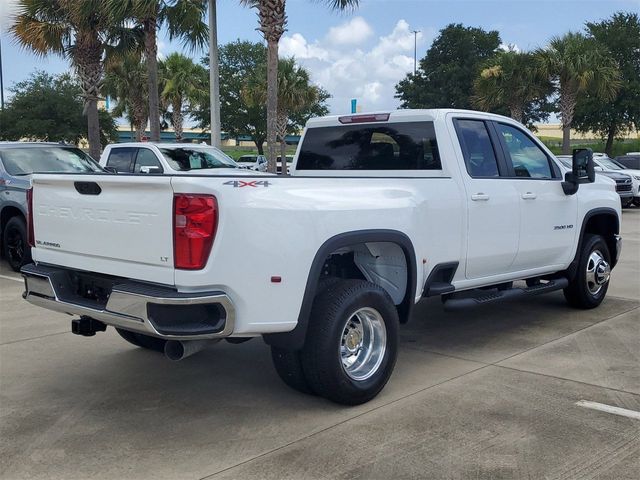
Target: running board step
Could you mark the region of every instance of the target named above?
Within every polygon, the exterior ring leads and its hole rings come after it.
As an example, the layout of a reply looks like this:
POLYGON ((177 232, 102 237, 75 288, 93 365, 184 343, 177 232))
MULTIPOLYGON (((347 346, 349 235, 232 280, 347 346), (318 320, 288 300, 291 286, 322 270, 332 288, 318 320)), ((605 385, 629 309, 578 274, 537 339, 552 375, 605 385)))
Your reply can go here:
POLYGON ((450 298, 443 303, 446 310, 455 310, 478 306, 500 301, 508 300, 547 293, 563 289, 567 287, 569 283, 568 278, 559 278, 550 281, 529 287, 522 288, 518 287, 500 291, 496 291, 488 294, 483 294, 477 297, 457 298, 450 298))

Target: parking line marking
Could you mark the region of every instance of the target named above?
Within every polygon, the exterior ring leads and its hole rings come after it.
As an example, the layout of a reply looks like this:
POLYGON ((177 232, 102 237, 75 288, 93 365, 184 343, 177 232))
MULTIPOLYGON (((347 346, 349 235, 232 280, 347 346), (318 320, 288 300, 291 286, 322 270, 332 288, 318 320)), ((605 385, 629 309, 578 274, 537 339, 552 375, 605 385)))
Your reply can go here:
POLYGON ((579 400, 575 405, 604 412, 627 417, 633 419, 640 420, 640 412, 617 407, 595 402, 583 400, 579 400))
POLYGON ((18 278, 2 275, 0 275, 0 278, 8 280, 10 280, 18 282, 23 283, 23 279, 22 278, 18 278))

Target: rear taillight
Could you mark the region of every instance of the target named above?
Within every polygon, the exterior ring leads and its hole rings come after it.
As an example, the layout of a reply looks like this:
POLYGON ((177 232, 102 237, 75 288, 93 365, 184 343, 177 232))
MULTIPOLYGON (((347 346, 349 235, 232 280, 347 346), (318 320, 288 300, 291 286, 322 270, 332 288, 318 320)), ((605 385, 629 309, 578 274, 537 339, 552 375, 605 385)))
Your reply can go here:
POLYGON ((174 265, 176 269, 197 270, 204 268, 208 259, 216 232, 218 216, 216 197, 209 195, 181 194, 174 194, 174 265))
POLYGON ((27 229, 27 241, 30 247, 35 247, 34 225, 33 208, 33 189, 32 187, 27 190, 26 194, 27 200, 27 220, 28 224, 27 229))

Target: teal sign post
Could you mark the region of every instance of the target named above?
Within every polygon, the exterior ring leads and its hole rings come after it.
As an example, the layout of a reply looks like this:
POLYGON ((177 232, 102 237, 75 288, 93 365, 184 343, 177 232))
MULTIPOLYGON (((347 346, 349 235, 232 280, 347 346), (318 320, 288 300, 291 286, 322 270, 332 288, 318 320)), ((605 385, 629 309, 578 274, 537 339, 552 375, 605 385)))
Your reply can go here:
POLYGON ((357 99, 352 99, 351 102, 351 113, 353 114, 357 113, 357 99))

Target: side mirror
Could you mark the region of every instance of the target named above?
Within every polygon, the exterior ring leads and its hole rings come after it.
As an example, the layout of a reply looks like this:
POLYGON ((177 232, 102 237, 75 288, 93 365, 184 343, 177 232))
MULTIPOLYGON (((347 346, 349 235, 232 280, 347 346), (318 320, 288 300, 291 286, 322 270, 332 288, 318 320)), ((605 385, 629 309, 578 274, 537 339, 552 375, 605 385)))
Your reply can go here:
POLYGON ((116 168, 111 166, 106 166, 102 168, 106 171, 106 172, 114 174, 117 174, 118 172, 116 168))
POLYGON ((594 166, 594 170, 596 171, 600 171, 600 172, 604 170, 602 167, 598 166, 594 166))
POLYGON ((595 180, 595 168, 593 160, 593 153, 591 149, 574 149, 572 157, 572 172, 565 173, 565 179, 562 183, 563 192, 567 195, 572 195, 576 193, 580 184, 585 183, 593 183, 595 180))
POLYGON ((161 167, 157 166, 141 166, 140 169, 140 173, 147 174, 152 174, 163 173, 161 167))
POLYGON ((572 157, 572 170, 578 181, 578 183, 593 183, 595 180, 595 165, 593 161, 593 153, 591 149, 574 149, 572 157))

